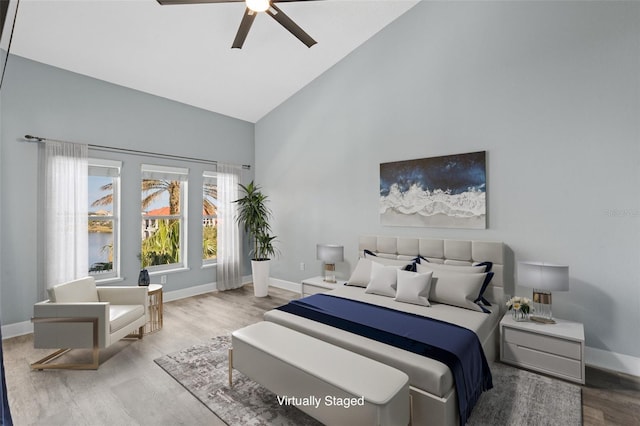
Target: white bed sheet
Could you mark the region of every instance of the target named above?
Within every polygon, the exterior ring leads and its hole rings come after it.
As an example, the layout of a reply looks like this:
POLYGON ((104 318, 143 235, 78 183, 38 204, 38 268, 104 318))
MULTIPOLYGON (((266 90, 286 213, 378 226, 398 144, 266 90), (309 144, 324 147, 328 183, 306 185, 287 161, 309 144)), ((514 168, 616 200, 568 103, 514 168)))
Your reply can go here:
POLYGON ((492 311, 490 314, 438 303, 431 302, 431 306, 429 307, 399 302, 390 297, 381 296, 373 294, 365 293, 363 288, 352 286, 341 286, 325 294, 347 298, 394 309, 440 320, 459 325, 475 332, 478 336, 480 341, 484 342, 491 332, 499 320, 499 310, 498 306, 493 306, 487 308, 492 311))
MULTIPOLYGON (((304 333, 379 361, 399 369, 409 375, 411 386, 443 398, 453 390, 453 377, 449 368, 438 361, 397 348, 320 323, 278 310, 272 310, 265 314, 264 319, 304 333)), ((488 314, 442 304, 433 304, 429 307, 396 302, 393 298, 365 293, 363 288, 358 287, 342 286, 326 294, 357 300, 437 319, 460 325, 473 331, 477 334, 481 343, 485 342, 499 321, 500 314, 497 306, 488 314)))

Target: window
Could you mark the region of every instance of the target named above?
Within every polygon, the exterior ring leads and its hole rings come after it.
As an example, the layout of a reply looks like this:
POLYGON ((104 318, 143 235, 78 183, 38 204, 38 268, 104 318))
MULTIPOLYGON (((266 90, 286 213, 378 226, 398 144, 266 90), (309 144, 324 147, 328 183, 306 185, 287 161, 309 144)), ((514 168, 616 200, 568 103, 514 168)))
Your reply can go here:
POLYGON ((186 232, 187 204, 186 200, 188 169, 172 167, 142 164, 142 218, 141 241, 141 266, 150 270, 164 270, 179 267, 186 267, 186 232))
POLYGON ((212 264, 216 262, 217 256, 217 189, 216 176, 215 172, 203 172, 203 217, 202 221, 203 239, 203 265, 212 264))
POLYGON ((99 280, 119 276, 119 228, 120 176, 121 162, 101 159, 88 159, 88 178, 88 254, 89 274, 99 280))

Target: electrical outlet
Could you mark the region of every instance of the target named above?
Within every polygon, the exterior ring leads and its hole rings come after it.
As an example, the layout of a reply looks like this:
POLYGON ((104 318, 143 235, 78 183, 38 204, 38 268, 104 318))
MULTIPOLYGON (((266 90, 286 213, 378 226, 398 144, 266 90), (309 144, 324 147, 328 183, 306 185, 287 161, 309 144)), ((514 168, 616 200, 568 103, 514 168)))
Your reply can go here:
POLYGON ((166 284, 167 280, 167 276, 165 275, 161 275, 160 280, 161 280, 161 284, 166 284))
POLYGON ((300 262, 300 266, 299 266, 301 271, 304 271, 305 269, 305 264, 304 262, 300 262))

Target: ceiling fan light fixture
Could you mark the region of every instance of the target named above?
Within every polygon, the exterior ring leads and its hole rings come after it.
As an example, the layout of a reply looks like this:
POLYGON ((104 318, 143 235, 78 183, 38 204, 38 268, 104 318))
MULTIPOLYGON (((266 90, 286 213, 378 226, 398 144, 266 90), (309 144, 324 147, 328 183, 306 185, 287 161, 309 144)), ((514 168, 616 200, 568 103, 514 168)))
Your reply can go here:
POLYGON ((266 11, 269 7, 270 5, 270 1, 268 0, 246 0, 246 4, 249 9, 255 12, 262 12, 266 11))

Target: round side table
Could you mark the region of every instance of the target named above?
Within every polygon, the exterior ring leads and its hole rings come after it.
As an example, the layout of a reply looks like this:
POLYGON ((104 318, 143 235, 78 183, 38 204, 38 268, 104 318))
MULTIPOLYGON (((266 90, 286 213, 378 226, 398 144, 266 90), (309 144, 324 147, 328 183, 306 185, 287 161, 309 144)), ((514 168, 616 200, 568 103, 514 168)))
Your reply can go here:
POLYGON ((148 321, 145 326, 145 334, 153 333, 161 329, 163 325, 163 286, 160 284, 149 284, 148 289, 148 321))

